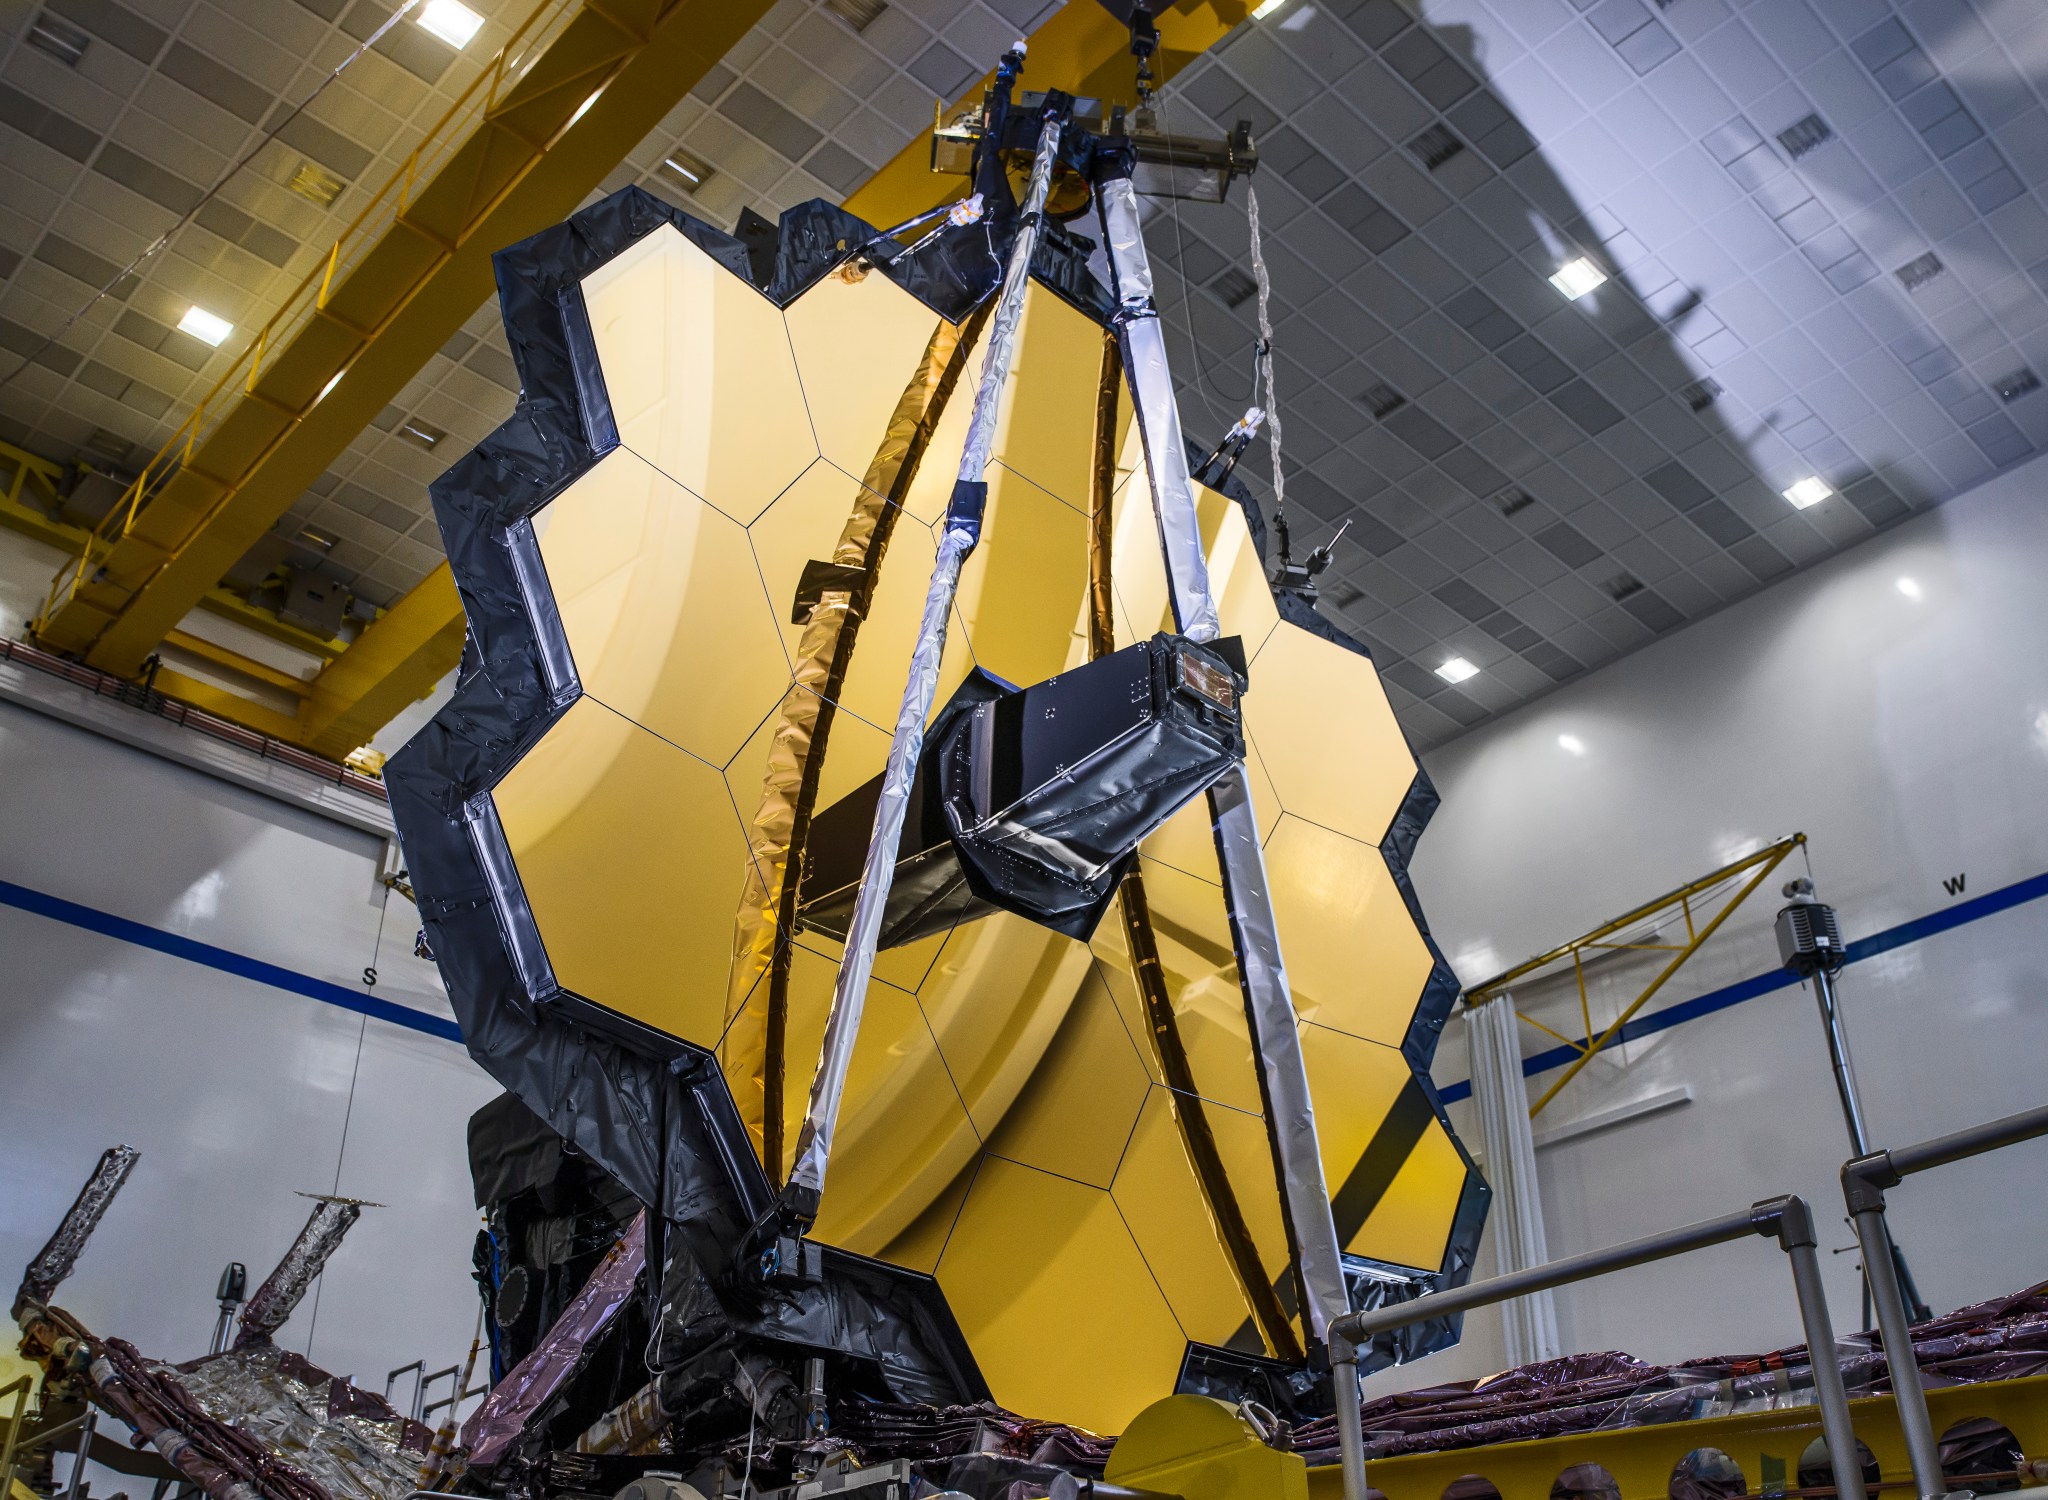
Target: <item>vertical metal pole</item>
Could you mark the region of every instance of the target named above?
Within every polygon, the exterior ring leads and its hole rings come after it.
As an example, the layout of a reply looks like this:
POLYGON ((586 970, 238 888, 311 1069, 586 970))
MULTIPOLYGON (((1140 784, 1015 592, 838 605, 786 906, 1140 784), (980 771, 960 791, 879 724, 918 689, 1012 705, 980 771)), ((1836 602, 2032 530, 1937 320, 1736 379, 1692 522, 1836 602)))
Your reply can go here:
POLYGON ((85 1469, 96 1428, 97 1411, 89 1408, 83 1416, 79 1441, 66 1493, 66 1500, 79 1500, 84 1482, 85 1469))
POLYGON ((1829 1048, 1832 1068, 1853 1156, 1865 1156, 1870 1149, 1847 1039, 1832 975, 1823 969, 1817 969, 1811 977, 1829 1048))
POLYGON ((1810 1243, 1785 1245, 1808 1347, 1810 1364, 1832 1471, 1840 1500, 1866 1500, 1860 1456, 1848 1408, 1848 1402, 1814 1244, 1810 1243))
POLYGON ((986 491, 984 475, 992 453, 1001 396, 1014 359, 1017 330, 1053 166, 1067 121, 1066 106, 1046 112, 1019 229, 1000 291, 951 505, 946 517, 918 637, 886 765, 874 823, 803 1124, 796 1145, 796 1159, 781 1199, 784 1210, 806 1225, 816 1221, 838 1113, 875 958, 911 790, 936 694, 948 620, 964 561, 977 543, 986 491))
MULTIPOLYGON (((1302 1297, 1302 1321, 1312 1341, 1324 1342, 1330 1321, 1349 1311, 1339 1243, 1321 1160, 1314 1113, 1269 892, 1248 779, 1241 765, 1210 788, 1209 801, 1247 1017, 1258 1062, 1285 1222, 1288 1228, 1302 1297)), ((1102 170, 1094 185, 1118 301, 1115 322, 1146 460, 1176 625, 1191 640, 1213 641, 1222 631, 1212 593, 1163 336, 1128 163, 1102 170)))
POLYGON ((1339 1440, 1344 1500, 1367 1500, 1368 1490, 1363 1449, 1360 1381, 1358 1372, 1356 1345, 1340 1335, 1333 1338, 1330 1353, 1333 1391, 1339 1440))
POLYGON ((1897 1273, 1880 1190, 1872 1188, 1859 1196, 1852 1185, 1850 1206, 1893 1388, 1896 1410, 1920 1500, 1932 1500, 1948 1492, 1910 1334, 1910 1323, 1897 1273))

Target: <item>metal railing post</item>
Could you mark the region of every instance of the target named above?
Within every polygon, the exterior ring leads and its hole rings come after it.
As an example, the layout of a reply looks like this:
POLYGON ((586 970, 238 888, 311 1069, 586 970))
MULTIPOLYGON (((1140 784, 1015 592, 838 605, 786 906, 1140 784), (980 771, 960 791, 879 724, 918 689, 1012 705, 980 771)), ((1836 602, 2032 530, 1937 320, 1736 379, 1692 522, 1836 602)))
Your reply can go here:
POLYGON ((85 1470, 96 1429, 97 1412, 88 1408, 81 1421, 79 1442, 75 1454, 66 1494, 66 1500, 80 1500, 85 1482, 85 1470))
POLYGON ((1949 1493, 1911 1337, 1911 1322, 1885 1213, 1885 1192, 1909 1175, 2048 1133, 2048 1107, 2041 1107, 1893 1151, 1879 1151, 1858 1156, 1842 1166, 1841 1177, 1845 1203, 1854 1224, 1916 1488, 1922 1500, 1931 1500, 1949 1493))
POLYGON ((1884 1213, 1883 1188, 1900 1181, 1884 1151, 1850 1161, 1842 1170, 1843 1190, 1858 1240, 1896 1402, 1900 1427, 1920 1500, 1934 1500, 1947 1492, 1938 1449, 1911 1339, 1910 1326, 1884 1213))
POLYGON ((1364 1462, 1360 1380, 1358 1372, 1356 1346, 1341 1335, 1333 1323, 1329 1346, 1345 1500, 1363 1500, 1368 1492, 1364 1462))
POLYGON ((1846 1390, 1819 1267, 1811 1211, 1804 1201, 1796 1196, 1777 1201, 1774 1228, 1761 1231, 1776 1236, 1790 1263, 1829 1460, 1839 1500, 1864 1500, 1865 1492, 1858 1444, 1853 1431, 1846 1390))

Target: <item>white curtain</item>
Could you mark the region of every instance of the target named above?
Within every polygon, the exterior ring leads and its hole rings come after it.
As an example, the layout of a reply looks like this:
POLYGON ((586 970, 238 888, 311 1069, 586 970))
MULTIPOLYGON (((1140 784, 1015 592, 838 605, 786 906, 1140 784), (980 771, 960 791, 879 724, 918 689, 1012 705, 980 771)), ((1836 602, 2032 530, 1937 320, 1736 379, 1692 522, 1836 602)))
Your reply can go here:
MULTIPOLYGON (((1471 1059, 1473 1097, 1480 1117, 1485 1157, 1485 1174, 1493 1190, 1493 1238, 1498 1272, 1505 1273, 1543 1264, 1549 1259, 1538 1187, 1527 1094, 1522 1070, 1517 1012, 1511 995, 1503 994, 1465 1011, 1471 1059)), ((1552 1292, 1543 1290, 1502 1304, 1507 1355, 1510 1366, 1558 1357, 1561 1353, 1552 1292)))

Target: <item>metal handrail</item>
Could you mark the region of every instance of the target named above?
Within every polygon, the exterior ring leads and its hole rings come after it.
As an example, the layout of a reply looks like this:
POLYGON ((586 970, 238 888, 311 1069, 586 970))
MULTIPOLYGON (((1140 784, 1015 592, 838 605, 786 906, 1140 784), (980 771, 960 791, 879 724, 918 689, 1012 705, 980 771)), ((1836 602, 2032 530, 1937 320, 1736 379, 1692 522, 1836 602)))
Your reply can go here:
POLYGON ((0 1449, 0 1496, 10 1491, 20 1431, 26 1414, 28 1398, 34 1389, 34 1377, 24 1374, 8 1385, 0 1388, 0 1400, 10 1395, 16 1396, 15 1408, 9 1421, 4 1449, 0 1449))
POLYGON ((1810 1208, 1802 1198, 1789 1196, 1761 1201, 1744 1211, 1668 1230, 1655 1235, 1335 1319, 1328 1331, 1345 1500, 1367 1500, 1358 1364, 1359 1345, 1376 1334, 1754 1235, 1776 1239, 1788 1257, 1805 1334, 1830 1462, 1839 1496, 1861 1495, 1863 1483, 1847 1397, 1821 1280, 1810 1208))
POLYGON ((549 25, 577 8, 579 0, 540 0, 491 59, 449 105, 335 239, 326 254, 304 276, 143 469, 106 516, 91 530, 81 557, 54 580, 39 618, 48 618, 94 572, 96 551, 103 555, 131 532, 150 492, 188 462, 194 448, 210 430, 209 411, 217 420, 226 413, 218 403, 238 380, 244 392, 254 391, 266 351, 287 341, 326 307, 333 289, 404 214, 425 169, 437 169, 469 136, 454 129, 472 115, 486 119, 504 88, 522 78, 549 25))
POLYGON ((2048 1134, 2048 1105, 1900 1148, 1873 1152, 1847 1162, 1840 1171, 1844 1197, 1858 1240, 1915 1483, 1922 1500, 1931 1500, 1946 1493, 1946 1481, 1911 1338, 1911 1326, 1885 1213, 1885 1189, 1898 1185, 1905 1177, 2048 1134))

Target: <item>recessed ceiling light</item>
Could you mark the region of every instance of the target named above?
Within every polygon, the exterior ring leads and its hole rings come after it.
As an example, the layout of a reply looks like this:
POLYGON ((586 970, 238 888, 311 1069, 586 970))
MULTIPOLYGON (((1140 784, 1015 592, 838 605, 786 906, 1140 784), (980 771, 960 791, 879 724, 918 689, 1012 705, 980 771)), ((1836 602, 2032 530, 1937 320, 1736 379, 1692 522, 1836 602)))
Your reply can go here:
POLYGON ((1917 601, 1921 600, 1925 594, 1921 585, 1914 578, 1903 576, 1896 580, 1896 586, 1899 592, 1910 600, 1917 601))
POLYGON ((182 318, 178 326, 180 330, 213 347, 218 347, 233 330, 233 324, 194 304, 182 318))
POLYGON ((393 435, 426 452, 432 452, 447 435, 446 431, 414 418, 409 418, 400 424, 393 435))
POLYGON ((857 33, 863 31, 878 18, 886 8, 886 0, 825 0, 825 8, 841 18, 857 33))
POLYGON ((1263 19, 1271 15, 1280 9, 1286 4, 1288 0, 1264 0, 1251 11, 1249 18, 1254 21, 1263 19))
POLYGON ((1257 282, 1237 267, 1226 267, 1223 271, 1211 279, 1209 285, 1225 303, 1229 307, 1235 309, 1249 300, 1257 293, 1257 282))
POLYGON ((309 160, 302 160, 287 185, 291 191, 321 206, 331 206, 344 185, 342 180, 324 168, 309 160))
POLYGON ((1824 480, 1816 476, 1809 476, 1799 480, 1782 492, 1786 500, 1796 509, 1808 508, 1830 497, 1834 492, 1831 486, 1824 480))
POLYGON ((431 34, 458 50, 463 49, 472 40, 483 23, 483 17, 459 0, 427 0, 417 23, 431 34))
POLYGON ((1477 675, 1478 668, 1462 657, 1452 657, 1434 669, 1436 675, 1451 684, 1459 684, 1477 675))
POLYGON ((678 147, 662 160, 657 171, 666 176, 689 192, 696 193, 715 175, 715 170, 703 159, 678 147))
POLYGON ((1558 735, 1557 742, 1560 748, 1575 756, 1583 756, 1586 748, 1582 740, 1572 734, 1567 733, 1558 735))
POLYGON ((1549 277, 1550 283, 1569 299, 1577 300, 1603 284, 1609 277, 1588 257, 1581 256, 1568 261, 1549 277))
POLYGON ((28 44, 68 67, 76 68, 90 47, 91 38, 86 32, 55 17, 45 11, 32 24, 25 39, 28 44))

